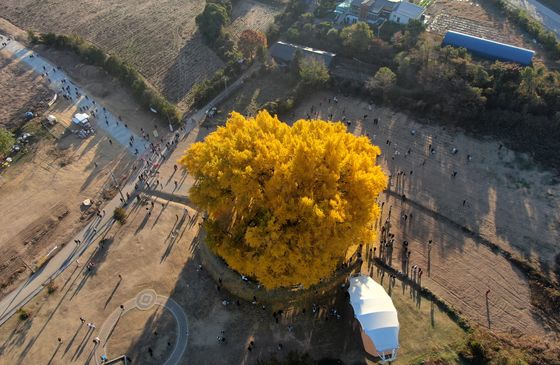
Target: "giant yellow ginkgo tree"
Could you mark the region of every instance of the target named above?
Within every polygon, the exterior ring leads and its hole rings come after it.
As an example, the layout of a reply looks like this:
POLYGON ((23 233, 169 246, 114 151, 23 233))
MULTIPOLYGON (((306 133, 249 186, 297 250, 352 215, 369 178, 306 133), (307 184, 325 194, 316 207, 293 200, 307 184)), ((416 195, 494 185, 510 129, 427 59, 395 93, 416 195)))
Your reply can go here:
POLYGON ((363 242, 370 242, 375 238, 374 223, 381 213, 375 198, 386 188, 387 180, 376 160, 381 152, 379 147, 372 145, 367 137, 357 137, 349 133, 343 123, 332 123, 319 120, 300 120, 290 126, 269 115, 267 111, 261 111, 253 118, 246 118, 235 112, 231 114, 225 126, 208 135, 204 141, 193 144, 179 161, 197 181, 189 193, 191 200, 208 214, 206 224, 208 245, 214 252, 225 260, 230 267, 245 275, 254 277, 268 289, 299 284, 307 287, 330 275, 343 260, 350 246, 363 242))

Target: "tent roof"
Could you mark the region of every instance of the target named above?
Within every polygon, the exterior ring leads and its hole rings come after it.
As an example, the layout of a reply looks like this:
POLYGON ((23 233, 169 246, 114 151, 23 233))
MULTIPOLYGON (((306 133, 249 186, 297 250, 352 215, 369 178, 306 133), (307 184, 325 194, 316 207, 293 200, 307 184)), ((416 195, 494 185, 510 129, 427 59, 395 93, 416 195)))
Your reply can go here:
POLYGON ((75 124, 79 124, 87 122, 90 116, 86 113, 76 113, 72 119, 72 120, 75 124))
POLYGON ((378 352, 383 352, 397 349, 399 345, 398 341, 399 325, 396 308, 394 306, 391 299, 382 286, 368 276, 360 275, 361 276, 351 278, 348 291, 350 295, 350 302, 353 307, 355 315, 365 333, 370 337, 378 352))

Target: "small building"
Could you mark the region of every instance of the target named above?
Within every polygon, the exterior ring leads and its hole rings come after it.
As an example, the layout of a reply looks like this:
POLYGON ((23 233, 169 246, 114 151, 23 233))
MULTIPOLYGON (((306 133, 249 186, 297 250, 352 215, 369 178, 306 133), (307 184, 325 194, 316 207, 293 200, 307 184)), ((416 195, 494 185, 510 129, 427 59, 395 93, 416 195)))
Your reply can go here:
POLYGON ((277 62, 283 64, 287 64, 291 63, 294 58, 297 51, 301 51, 304 57, 311 57, 319 60, 325 63, 325 64, 329 69, 336 54, 332 53, 315 49, 309 47, 301 46, 285 42, 279 41, 272 45, 269 51, 272 58, 277 62))
POLYGON ((335 7, 335 21, 341 23, 352 24, 358 21, 363 21, 373 25, 377 25, 387 20, 396 22, 402 24, 407 24, 411 20, 423 20, 425 8, 411 3, 405 0, 346 0, 335 7))
POLYGON ((498 42, 454 31, 448 31, 445 36, 441 45, 445 46, 462 47, 476 55, 495 60, 518 63, 522 65, 530 65, 535 54, 533 50, 518 47, 508 44, 498 42))
POLYGON ((394 22, 401 24, 408 24, 410 20, 418 20, 422 21, 425 9, 425 8, 409 2, 403 1, 398 4, 396 8, 392 11, 389 19, 394 22))
POLYGON ((87 123, 88 123, 90 117, 88 114, 84 113, 76 113, 72 119, 72 122, 77 125, 83 125, 87 123))

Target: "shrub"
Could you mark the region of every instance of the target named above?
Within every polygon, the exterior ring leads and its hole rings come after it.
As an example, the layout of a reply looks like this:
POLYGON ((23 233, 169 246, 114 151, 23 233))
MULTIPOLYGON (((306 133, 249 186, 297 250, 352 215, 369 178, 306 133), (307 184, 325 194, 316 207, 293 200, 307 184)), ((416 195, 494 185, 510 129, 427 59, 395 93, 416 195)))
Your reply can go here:
POLYGON ((21 321, 25 321, 26 320, 31 316, 31 312, 27 309, 22 307, 23 308, 18 309, 17 314, 18 312, 18 317, 21 321))
POLYGON ((196 23, 207 42, 211 44, 217 39, 221 32, 224 25, 225 25, 230 21, 228 9, 221 4, 215 3, 207 3, 202 13, 196 17, 196 23))
POLYGON ((95 65, 101 67, 112 76, 118 78, 124 86, 128 88, 139 102, 146 108, 150 107, 157 110, 162 119, 176 125, 180 122, 181 118, 175 106, 167 101, 161 94, 146 83, 143 77, 133 68, 126 63, 115 56, 106 55, 101 49, 77 36, 57 35, 53 33, 44 33, 37 37, 32 31, 28 36, 36 42, 62 49, 71 50, 77 54, 84 63, 95 65))
POLYGON ((39 39, 38 37, 33 30, 29 30, 27 31, 28 39, 32 44, 34 44, 38 43, 39 39))
POLYGON ((126 211, 124 208, 120 207, 117 208, 116 207, 113 213, 113 218, 122 225, 126 223, 126 211))
POLYGON ((6 129, 4 128, 0 128, 0 156, 7 154, 15 143, 16 141, 12 133, 6 129))
POLYGON ((49 295, 53 293, 58 289, 58 284, 57 286, 53 279, 47 284, 47 292, 49 295))

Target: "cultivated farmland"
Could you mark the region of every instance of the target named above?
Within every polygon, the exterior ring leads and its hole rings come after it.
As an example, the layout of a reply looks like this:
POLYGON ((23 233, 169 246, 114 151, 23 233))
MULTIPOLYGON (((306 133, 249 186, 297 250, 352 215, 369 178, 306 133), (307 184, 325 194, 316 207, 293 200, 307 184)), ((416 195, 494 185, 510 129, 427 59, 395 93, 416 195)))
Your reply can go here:
MULTIPOLYGON (((206 78, 224 65, 215 53, 205 45, 195 23, 195 18, 204 8, 205 1, 148 0, 130 1, 104 0, 86 0, 79 2, 61 1, 7 0, 0 3, 0 14, 7 19, 21 28, 47 32, 77 34, 94 43, 107 52, 118 55, 136 68, 158 89, 171 101, 178 103, 181 108, 187 106, 189 92, 193 84, 206 78)), ((249 0, 241 0, 235 4, 233 11, 233 23, 230 27, 233 33, 237 32, 236 27, 254 27, 265 30, 279 9, 249 0)))

